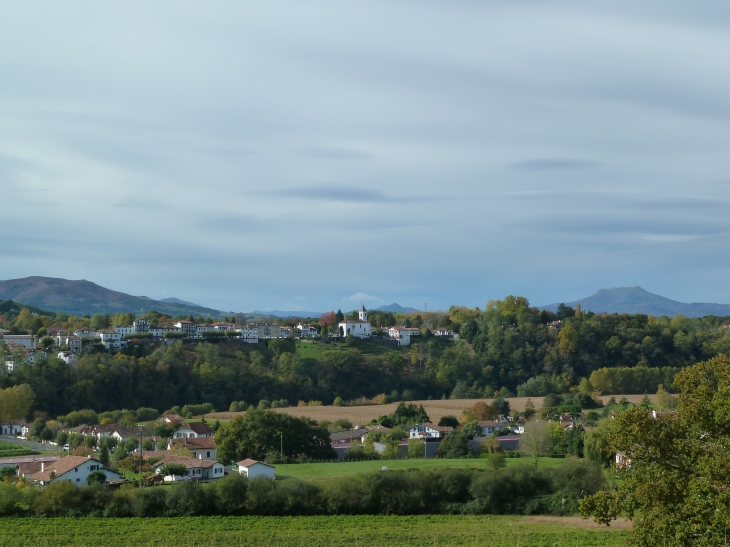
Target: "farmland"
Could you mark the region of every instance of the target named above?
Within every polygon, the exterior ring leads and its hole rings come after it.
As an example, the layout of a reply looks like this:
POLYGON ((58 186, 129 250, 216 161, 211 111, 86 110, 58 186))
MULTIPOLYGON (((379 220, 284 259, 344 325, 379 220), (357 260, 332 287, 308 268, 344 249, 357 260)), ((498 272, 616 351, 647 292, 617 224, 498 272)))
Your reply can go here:
MULTIPOLYGON (((486 469, 486 464, 483 459, 473 458, 450 459, 433 458, 429 459, 372 460, 353 462, 315 463, 297 464, 277 464, 276 469, 277 478, 321 479, 352 475, 359 473, 380 470, 384 466, 391 470, 414 469, 430 469, 467 468, 486 469)), ((567 460, 559 458, 542 457, 539 464, 542 467, 556 467, 561 465, 567 460)), ((508 466, 526 462, 520 458, 507 458, 505 462, 508 466)))
POLYGON ((628 536, 626 522, 608 529, 576 518, 541 517, 425 516, 400 517, 392 516, 331 516, 327 517, 213 517, 102 519, 93 518, 5 519, 0 530, 0 544, 6 547, 48 547, 67 544, 77 547, 140 547, 186 547, 220 545, 259 547, 326 545, 331 547, 380 545, 401 546, 470 546, 491 547, 511 546, 532 547, 609 547, 622 545, 628 536))
MULTIPOLYGON (((342 406, 309 406, 281 408, 275 410, 299 417, 308 417, 318 421, 334 421, 340 418, 346 418, 354 424, 364 424, 380 416, 393 413, 397 407, 397 403, 382 405, 342 406)), ((443 415, 461 416, 463 410, 472 406, 480 400, 491 404, 492 399, 447 399, 445 400, 426 400, 412 401, 417 405, 423 405, 432 422, 437 423, 443 415)), ((521 412, 525 410, 526 397, 508 398, 512 409, 521 412)), ((206 415, 207 419, 229 420, 242 413, 220 412, 206 415)), ((642 400, 643 395, 625 395, 628 402, 637 403, 642 400)), ((543 397, 532 397, 532 401, 537 408, 542 407, 543 397)), ((612 396, 600 396, 605 405, 612 396)), ((656 395, 649 395, 650 400, 656 402, 656 395)), ((621 399, 621 395, 613 396, 617 400, 621 399)))

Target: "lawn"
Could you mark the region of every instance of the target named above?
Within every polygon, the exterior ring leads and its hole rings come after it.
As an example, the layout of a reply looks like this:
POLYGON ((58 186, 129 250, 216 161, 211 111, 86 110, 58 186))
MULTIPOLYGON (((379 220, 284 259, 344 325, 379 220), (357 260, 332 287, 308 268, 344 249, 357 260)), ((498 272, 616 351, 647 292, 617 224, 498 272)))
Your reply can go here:
MULTIPOLYGON (((431 458, 428 459, 374 460, 351 462, 311 463, 299 464, 276 464, 276 474, 278 478, 322 479, 333 477, 346 476, 369 471, 381 470, 384 465, 390 470, 411 469, 477 468, 486 469, 486 460, 478 458, 448 459, 431 458)), ((566 459, 556 458, 540 458, 539 465, 547 467, 557 467, 564 463, 566 459)), ((507 466, 530 463, 525 458, 506 458, 507 466)))
MULTIPOLYGON (((336 342, 329 344, 323 344, 312 342, 296 342, 296 354, 301 358, 305 358, 320 359, 328 351, 344 351, 350 349, 342 342, 336 342)), ((406 352, 409 348, 381 344, 371 340, 358 340, 354 347, 364 355, 381 355, 390 352, 406 352)))
POLYGON ((0 545, 7 547, 50 547, 58 545, 73 545, 77 547, 189 547, 228 546, 265 547, 324 545, 331 547, 400 546, 559 547, 617 547, 625 543, 629 532, 621 529, 600 527, 576 518, 423 515, 405 517, 387 516, 269 517, 212 517, 103 519, 89 518, 4 519, 0 531, 0 545))

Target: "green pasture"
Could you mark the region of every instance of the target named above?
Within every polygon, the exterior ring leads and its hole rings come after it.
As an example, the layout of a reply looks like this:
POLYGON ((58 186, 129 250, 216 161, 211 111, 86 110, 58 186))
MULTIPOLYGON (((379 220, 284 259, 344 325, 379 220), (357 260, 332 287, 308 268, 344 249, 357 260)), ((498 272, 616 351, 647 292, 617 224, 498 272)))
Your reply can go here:
MULTIPOLYGON (((291 478, 308 479, 322 479, 333 477, 347 476, 370 471, 379 470, 384 466, 391 470, 414 469, 431 469, 466 468, 487 469, 486 458, 468 458, 452 459, 430 458, 428 459, 371 460, 362 461, 291 464, 276 464, 276 478, 283 479, 291 478)), ((539 461, 539 466, 550 467, 557 467, 564 463, 566 459, 541 457, 539 461)), ((528 464, 528 460, 524 458, 507 458, 505 461, 508 466, 516 465, 521 463, 528 464)))
POLYGON ((127 519, 82 518, 4 519, 0 528, 0 545, 7 547, 54 547, 58 545, 72 545, 76 547, 205 547, 213 546, 250 547, 301 547, 313 545, 331 547, 404 546, 555 547, 617 547, 625 543, 629 533, 608 528, 586 529, 574 520, 542 522, 525 517, 470 516, 425 516, 236 517, 133 518, 127 519))

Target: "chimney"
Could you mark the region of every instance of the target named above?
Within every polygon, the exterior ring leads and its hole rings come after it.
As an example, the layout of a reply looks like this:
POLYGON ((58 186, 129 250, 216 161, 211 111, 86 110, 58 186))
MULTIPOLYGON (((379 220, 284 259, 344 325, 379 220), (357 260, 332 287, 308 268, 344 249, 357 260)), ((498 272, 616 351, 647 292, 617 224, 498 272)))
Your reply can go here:
POLYGON ((45 462, 41 462, 41 472, 43 472, 45 467, 45 462))

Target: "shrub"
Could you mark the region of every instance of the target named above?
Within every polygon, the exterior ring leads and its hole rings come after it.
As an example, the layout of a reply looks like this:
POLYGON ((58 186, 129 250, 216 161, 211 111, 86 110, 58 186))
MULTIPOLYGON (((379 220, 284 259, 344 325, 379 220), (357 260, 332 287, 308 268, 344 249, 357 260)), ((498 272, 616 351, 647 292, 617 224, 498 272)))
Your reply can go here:
POLYGON ((87 477, 87 482, 89 485, 96 484, 105 484, 107 478, 106 474, 101 471, 92 471, 87 477))
POLYGON ((443 440, 439 445, 437 452, 439 457, 450 458, 458 458, 466 456, 470 454, 470 451, 468 443, 468 438, 464 432, 459 430, 452 430, 443 440))
POLYGON ((136 417, 137 421, 142 422, 151 421, 157 419, 160 415, 158 411, 153 408, 143 407, 136 410, 136 417))
POLYGON ((168 493, 166 500, 167 512, 167 516, 194 516, 212 514, 215 512, 215 501, 209 490, 196 482, 186 482, 181 485, 172 487, 168 493))
POLYGON ((214 412, 214 406, 210 403, 202 403, 204 404, 191 405, 187 405, 183 406, 181 410, 181 414, 186 418, 190 418, 201 415, 214 412))
POLYGON ((244 411, 248 408, 248 404, 244 401, 233 401, 230 406, 229 408, 229 412, 239 412, 244 411))
POLYGON ((215 485, 218 502, 218 510, 220 514, 237 515, 242 514, 245 508, 249 482, 248 478, 238 473, 233 473, 217 481, 215 485))

